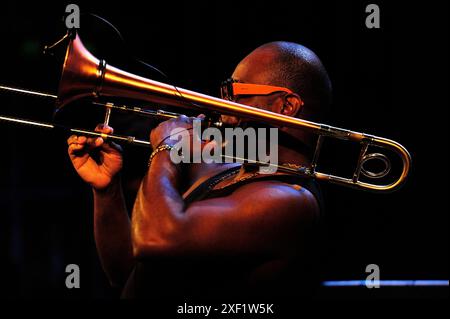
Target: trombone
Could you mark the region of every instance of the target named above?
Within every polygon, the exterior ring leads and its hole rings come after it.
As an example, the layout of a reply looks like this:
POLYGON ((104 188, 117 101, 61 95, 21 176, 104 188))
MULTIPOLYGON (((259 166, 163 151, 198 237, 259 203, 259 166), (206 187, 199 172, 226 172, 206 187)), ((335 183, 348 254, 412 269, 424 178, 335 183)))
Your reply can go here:
MULTIPOLYGON (((151 147, 150 141, 141 140, 137 139, 133 136, 99 133, 91 130, 76 128, 69 128, 62 125, 34 121, 26 119, 16 118, 4 116, 0 116, 0 121, 12 122, 13 123, 38 127, 46 129, 55 129, 73 134, 86 135, 92 137, 102 137, 102 138, 121 143, 127 143, 139 146, 151 147)), ((106 108, 105 118, 103 124, 108 125, 112 110, 115 110, 131 112, 145 117, 166 120, 179 117, 181 114, 160 110, 145 109, 138 107, 132 107, 125 105, 119 105, 109 102, 105 103, 94 101, 92 101, 91 104, 106 108)), ((56 101, 58 97, 57 95, 36 91, 0 85, 0 90, 21 94, 33 96, 41 98, 45 98, 56 101)), ((221 126, 220 122, 213 123, 210 125, 221 126)))
MULTIPOLYGON (((115 97, 132 99, 186 109, 193 109, 206 114, 222 114, 231 115, 277 126, 285 126, 305 130, 318 135, 317 141, 310 166, 287 165, 283 169, 302 176, 358 189, 379 192, 391 192, 400 188, 405 182, 411 166, 411 156, 404 146, 393 140, 292 117, 225 100, 149 79, 133 74, 107 64, 105 60, 96 58, 84 46, 80 38, 76 33, 64 36, 70 38, 66 53, 61 78, 57 95, 1 86, 0 89, 26 94, 30 94, 55 100, 57 111, 70 103, 83 98, 115 97), (321 148, 325 138, 332 138, 359 143, 361 147, 355 168, 351 177, 344 177, 323 173, 316 170, 321 148), (382 148, 393 152, 398 155, 402 162, 402 170, 399 177, 388 184, 384 184, 364 182, 360 180, 361 175, 371 180, 378 180, 388 175, 391 170, 391 162, 385 154, 377 152, 373 153, 367 153, 370 146, 382 148), (365 166, 369 161, 380 161, 384 166, 382 170, 376 172, 368 170, 365 166)), ((0 116, 0 120, 52 129, 59 128, 78 134, 83 134, 91 136, 100 136, 107 139, 149 147, 151 146, 149 142, 136 139, 131 136, 98 133, 90 130, 59 127, 53 124, 37 122, 0 116)), ((166 119, 177 117, 181 114, 158 110, 158 111, 109 103, 92 102, 97 105, 104 107, 106 111, 104 123, 108 124, 112 109, 134 113, 138 115, 166 119)), ((220 126, 220 122, 209 121, 211 125, 220 126)))

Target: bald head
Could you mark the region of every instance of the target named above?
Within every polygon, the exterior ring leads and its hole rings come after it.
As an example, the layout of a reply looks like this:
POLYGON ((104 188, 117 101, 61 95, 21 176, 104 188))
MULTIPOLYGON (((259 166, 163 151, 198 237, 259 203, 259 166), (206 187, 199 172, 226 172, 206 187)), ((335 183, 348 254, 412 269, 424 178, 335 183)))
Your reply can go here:
POLYGON ((315 53, 309 49, 299 44, 288 42, 271 42, 259 47, 252 52, 241 61, 233 74, 233 78, 249 83, 270 85, 286 87, 298 94, 305 103, 296 116, 311 120, 321 120, 328 110, 331 100, 331 83, 327 73, 322 63, 315 53))

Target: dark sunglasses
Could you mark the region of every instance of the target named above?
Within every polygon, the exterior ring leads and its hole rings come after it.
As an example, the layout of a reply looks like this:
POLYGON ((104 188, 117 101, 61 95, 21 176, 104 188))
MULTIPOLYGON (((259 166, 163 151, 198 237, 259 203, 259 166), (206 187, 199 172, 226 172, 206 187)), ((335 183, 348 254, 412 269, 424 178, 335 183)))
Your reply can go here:
POLYGON ((283 87, 267 85, 244 83, 239 82, 234 79, 230 78, 224 81, 223 81, 220 88, 221 98, 227 100, 234 101, 238 95, 268 95, 277 92, 285 92, 290 94, 294 93, 290 89, 283 87))

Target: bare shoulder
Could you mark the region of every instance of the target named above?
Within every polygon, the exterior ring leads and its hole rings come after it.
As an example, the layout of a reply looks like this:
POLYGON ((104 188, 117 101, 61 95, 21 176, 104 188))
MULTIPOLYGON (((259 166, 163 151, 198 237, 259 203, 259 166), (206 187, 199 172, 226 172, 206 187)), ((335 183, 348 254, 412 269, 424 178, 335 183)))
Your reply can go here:
POLYGON ((264 211, 269 210, 276 211, 278 215, 290 216, 290 219, 314 219, 319 213, 319 205, 315 196, 307 189, 297 185, 293 185, 277 181, 260 181, 247 184, 241 187, 234 192, 232 196, 244 203, 251 203, 252 208, 259 211, 264 211))

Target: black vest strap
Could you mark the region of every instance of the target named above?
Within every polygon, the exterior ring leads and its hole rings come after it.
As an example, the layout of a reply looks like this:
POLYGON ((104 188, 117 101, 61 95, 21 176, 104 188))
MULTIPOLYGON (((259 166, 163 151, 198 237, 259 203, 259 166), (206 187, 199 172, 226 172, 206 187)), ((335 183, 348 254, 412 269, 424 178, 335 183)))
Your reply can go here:
POLYGON ((243 180, 220 189, 213 189, 219 182, 238 173, 241 167, 242 166, 237 166, 224 171, 210 178, 201 184, 191 192, 184 198, 185 204, 188 205, 195 201, 226 196, 234 192, 237 188, 250 183, 260 181, 279 181, 284 183, 300 185, 305 188, 313 194, 318 202, 322 214, 324 208, 322 194, 320 189, 314 180, 293 174, 270 174, 258 175, 252 178, 243 180))
POLYGON ((193 202, 205 199, 211 191, 213 187, 226 178, 237 174, 241 168, 241 166, 235 166, 220 173, 211 177, 199 185, 191 192, 186 196, 184 197, 184 201, 186 205, 188 205, 193 202))

